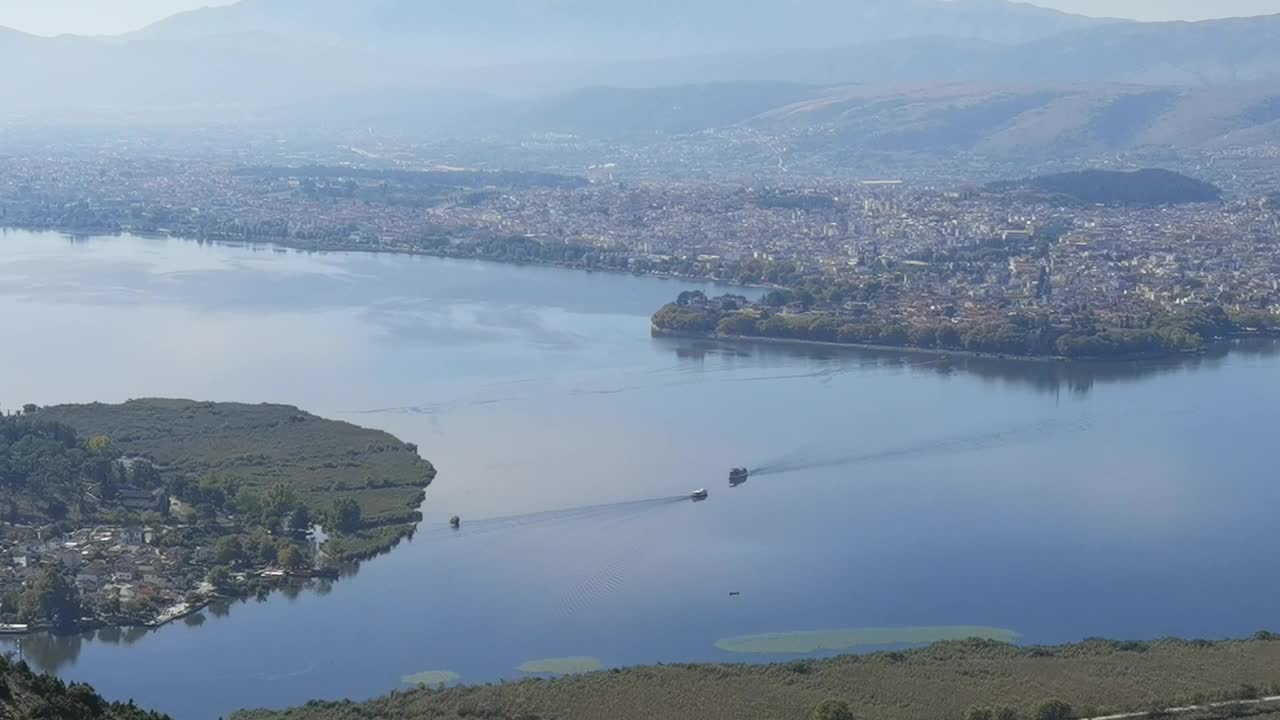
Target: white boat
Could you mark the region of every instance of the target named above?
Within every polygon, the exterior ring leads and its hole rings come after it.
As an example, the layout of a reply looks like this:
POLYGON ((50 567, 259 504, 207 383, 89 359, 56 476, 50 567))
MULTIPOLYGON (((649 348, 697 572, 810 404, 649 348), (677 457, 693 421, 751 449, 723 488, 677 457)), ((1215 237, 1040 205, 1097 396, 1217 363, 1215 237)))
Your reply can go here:
POLYGON ((690 498, 694 501, 699 501, 706 500, 709 496, 709 492, 705 489, 698 489, 690 494, 690 498))

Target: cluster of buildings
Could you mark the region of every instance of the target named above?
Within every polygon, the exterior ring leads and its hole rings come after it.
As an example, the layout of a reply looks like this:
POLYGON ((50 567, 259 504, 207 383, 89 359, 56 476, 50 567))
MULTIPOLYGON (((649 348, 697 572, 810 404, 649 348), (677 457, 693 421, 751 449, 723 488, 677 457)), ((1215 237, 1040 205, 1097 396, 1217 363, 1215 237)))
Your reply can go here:
POLYGON ((1151 207, 1084 206, 960 185, 933 187, 911 182, 817 179, 755 184, 685 180, 618 182, 607 164, 591 170, 597 182, 575 188, 541 186, 421 191, 391 181, 354 177, 241 173, 231 161, 179 160, 99 153, 90 155, 16 155, 0 159, 0 225, 167 233, 197 237, 271 241, 302 247, 441 252, 441 242, 457 245, 488 239, 523 238, 546 246, 573 245, 606 255, 614 269, 736 282, 793 284, 806 276, 879 283, 895 288, 900 303, 887 312, 1001 313, 1026 304, 1120 314, 1139 314, 1189 303, 1214 302, 1230 308, 1275 311, 1280 305, 1280 212, 1263 188, 1220 203, 1151 207))
POLYGON ((0 593, 16 595, 49 566, 59 567, 72 579, 83 603, 105 616, 145 618, 153 622, 162 620, 166 612, 183 607, 189 592, 202 588, 211 552, 208 548, 161 547, 153 544, 152 532, 139 527, 101 527, 78 529, 68 534, 46 539, 6 539, 0 542, 0 593))

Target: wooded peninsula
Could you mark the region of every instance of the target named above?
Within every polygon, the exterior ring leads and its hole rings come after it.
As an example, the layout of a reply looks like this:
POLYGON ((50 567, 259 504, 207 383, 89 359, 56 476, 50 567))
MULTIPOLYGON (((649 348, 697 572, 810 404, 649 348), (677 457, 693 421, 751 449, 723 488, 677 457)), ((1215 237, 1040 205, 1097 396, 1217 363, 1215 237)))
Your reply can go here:
POLYGON ((389 549, 412 532, 421 517, 418 507, 436 471, 413 446, 388 434, 314 416, 290 406, 147 399, 111 405, 24 406, 21 411, 0 416, 0 511, 5 521, 0 542, 0 621, 7 632, 45 629, 69 631, 104 625, 157 625, 193 611, 215 598, 263 594, 288 579, 336 575, 339 566, 389 549))
POLYGON ((875 305, 876 287, 818 284, 792 289, 772 289, 756 303, 739 294, 710 297, 700 291, 683 291, 676 300, 657 311, 652 319, 653 333, 710 337, 820 343, 1039 358, 1094 359, 1166 356, 1203 350, 1210 343, 1223 338, 1275 334, 1280 330, 1280 316, 1264 313, 1230 314, 1220 306, 1209 305, 1117 318, 1104 318, 1083 308, 1071 313, 1010 312, 975 318, 962 317, 952 309, 942 308, 943 320, 922 320, 898 307, 891 312, 875 305))

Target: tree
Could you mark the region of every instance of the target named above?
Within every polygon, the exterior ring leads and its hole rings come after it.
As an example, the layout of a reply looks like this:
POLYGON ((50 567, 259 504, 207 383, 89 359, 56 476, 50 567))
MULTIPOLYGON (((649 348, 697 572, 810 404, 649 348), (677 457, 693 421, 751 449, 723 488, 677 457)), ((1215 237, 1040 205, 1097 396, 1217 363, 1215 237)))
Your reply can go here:
POLYGON ((227 593, 233 589, 233 578, 229 570, 224 566, 219 565, 210 569, 207 578, 209 582, 217 591, 227 593))
POLYGON ((1063 701, 1054 699, 1047 701, 1039 706, 1036 711, 1035 720, 1071 720, 1073 716, 1073 711, 1071 706, 1063 701))
POLYGON ((753 314, 744 312, 737 312, 723 318, 718 324, 716 332, 724 335, 749 336, 757 334, 757 319, 753 314))
POLYGON ((827 700, 818 705, 813 714, 813 720, 854 720, 855 716, 847 702, 840 700, 827 700))
POLYGON ((233 509, 244 518, 256 522, 262 518, 262 500, 259 494, 249 487, 240 487, 233 499, 233 509))
POLYGON ((233 535, 221 538, 214 544, 214 554, 216 562, 225 565, 238 565, 244 560, 245 554, 239 537, 233 535))
POLYGON ((258 561, 262 564, 268 565, 276 563, 278 559, 278 549, 275 543, 268 538, 264 538, 258 547, 257 556, 258 561))
POLYGON ((361 511, 357 502, 351 498, 343 498, 335 501, 330 520, 333 528, 341 532, 353 532, 359 529, 361 524, 361 511))
POLYGON ((215 507, 208 503, 200 503, 194 506, 194 512, 197 520, 200 524, 209 525, 215 524, 217 519, 217 511, 215 507))
POLYGON ((87 440, 87 447, 91 450, 97 452, 102 452, 108 450, 112 444, 111 437, 104 435, 98 435, 87 440))
POLYGON ((298 505, 291 514, 289 520, 289 528, 296 532, 304 532, 310 528, 311 524, 311 520, 309 512, 304 505, 298 505))
POLYGON ((969 709, 966 713, 965 720, 993 720, 993 711, 987 707, 975 707, 969 709))
POLYGON ((198 486, 200 500, 217 508, 225 508, 228 491, 232 489, 230 485, 235 483, 222 478, 213 476, 209 476, 201 479, 198 486))
POLYGON ((992 720, 1021 720, 1022 716, 1020 712, 1015 708, 1008 706, 998 706, 992 710, 992 720))
POLYGON ((58 629, 72 629, 78 622, 82 612, 81 599, 75 586, 67 580, 60 568, 48 567, 21 594, 18 601, 19 616, 25 621, 30 622, 46 621, 58 629))
POLYGON ((291 485, 284 483, 278 483, 269 488, 262 498, 262 519, 265 524, 269 524, 295 509, 299 503, 296 493, 291 485))
POLYGON ((128 469, 129 482, 136 487, 153 489, 162 486, 162 480, 158 469, 149 461, 142 459, 137 459, 128 469))
POLYGON ((291 544, 283 544, 278 551, 278 561, 281 566, 288 570, 295 571, 303 569, 306 564, 306 559, 302 552, 295 546, 291 544))
POLYGON ((696 290, 694 291, 684 291, 679 294, 677 298, 677 304, 683 307, 695 304, 705 304, 706 300, 705 294, 701 291, 696 290))
POLYGON ((791 292, 786 290, 772 290, 763 296, 763 302, 770 307, 781 307, 791 302, 793 296, 791 292))
POLYGON ((69 509, 65 503, 57 499, 52 499, 46 505, 46 514, 52 519, 56 521, 66 520, 69 509))

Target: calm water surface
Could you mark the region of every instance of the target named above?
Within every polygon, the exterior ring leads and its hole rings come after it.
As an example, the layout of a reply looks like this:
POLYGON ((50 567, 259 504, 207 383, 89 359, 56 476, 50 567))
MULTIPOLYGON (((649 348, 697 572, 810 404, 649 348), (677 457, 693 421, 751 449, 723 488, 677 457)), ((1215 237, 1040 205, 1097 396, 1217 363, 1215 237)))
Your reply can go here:
POLYGON ((1280 356, 1273 345, 1247 346, 1191 361, 1077 367, 650 339, 647 316, 687 285, 655 279, 409 257, 305 253, 126 237, 71 240, 59 234, 0 234, 0 307, 7 331, 0 359, 0 398, 6 407, 152 396, 291 403, 322 415, 385 429, 412 443, 440 467, 416 538, 338 582, 208 611, 157 631, 109 631, 83 637, 27 640, 24 651, 37 665, 182 718, 213 718, 239 707, 291 705, 313 698, 367 698, 400 687, 402 675, 449 669, 471 683, 519 676, 518 664, 542 657, 595 656, 607 666, 662 661, 771 659, 726 653, 713 645, 721 637, 834 628, 978 625, 1012 629, 1034 644, 1088 637, 1234 636, 1280 626, 1274 434, 1280 419, 1280 356), (726 470, 738 464, 778 469, 730 490, 726 470), (701 486, 712 492, 706 503, 663 502, 701 486), (444 527, 453 513, 465 519, 459 534, 444 527))

